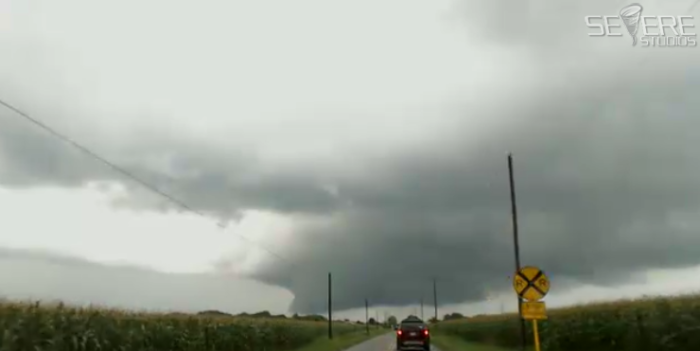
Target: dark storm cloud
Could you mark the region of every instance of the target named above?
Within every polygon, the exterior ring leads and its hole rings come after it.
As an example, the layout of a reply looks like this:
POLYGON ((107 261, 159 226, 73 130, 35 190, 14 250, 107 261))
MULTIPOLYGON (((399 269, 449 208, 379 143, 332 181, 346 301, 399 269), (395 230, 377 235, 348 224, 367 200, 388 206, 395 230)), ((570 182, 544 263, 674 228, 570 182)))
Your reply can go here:
MULTIPOLYGON (((152 139, 131 141, 115 153, 85 144, 89 148, 98 154, 103 155, 119 167, 147 184, 180 200, 189 207, 222 218, 236 218, 240 210, 248 208, 264 208, 287 213, 322 212, 332 210, 335 201, 332 195, 322 188, 316 176, 287 168, 284 173, 270 174, 262 171, 259 161, 248 151, 214 149, 205 143, 180 139, 174 140, 156 135, 152 139)), ((118 201, 127 205, 145 208, 183 209, 171 201, 146 189, 136 181, 63 141, 29 123, 7 109, 2 109, 0 114, 0 182, 6 186, 19 187, 52 185, 73 187, 95 180, 121 180, 131 191, 129 197, 118 201)))
POLYGON ((61 143, 50 137, 48 133, 42 133, 32 129, 28 122, 20 122, 14 113, 3 106, 0 109, 0 180, 5 186, 18 187, 44 185, 76 186, 98 175, 108 174, 95 163, 86 163, 79 152, 67 144, 61 143))
POLYGON ((635 75, 643 66, 632 66, 613 75, 593 71, 556 84, 542 85, 537 97, 522 91, 535 100, 509 106, 492 106, 493 113, 514 113, 512 121, 475 148, 448 140, 374 168, 376 176, 371 183, 340 184, 339 195, 353 206, 335 217, 331 224, 307 225, 297 235, 299 247, 288 250, 299 266, 292 270, 275 263, 261 270, 258 277, 290 287, 296 296, 292 309, 304 311, 310 308, 323 311, 323 271, 334 271, 335 304, 339 309, 359 307, 365 295, 376 304, 409 305, 430 292, 433 277, 439 281, 440 299, 444 304, 484 299, 484 286, 499 286, 513 269, 506 149, 515 152, 515 158, 523 263, 542 266, 555 281, 573 279, 586 284, 616 285, 631 281, 635 272, 650 268, 691 266, 699 263, 700 243, 693 233, 699 228, 700 196, 700 157, 695 151, 700 143, 700 122, 695 116, 700 104, 696 99, 700 85, 691 79, 691 71, 664 66, 644 75, 635 75), (318 278, 301 277, 302 272, 315 272, 318 278))
MULTIPOLYGON (((371 170, 371 177, 354 177, 321 167, 282 168, 273 173, 265 172, 252 153, 213 149, 177 140, 136 144, 121 164, 199 209, 225 216, 250 208, 311 215, 298 226, 293 242, 280 252, 287 260, 269 259, 252 277, 289 288, 296 296, 291 309, 304 311, 325 309, 325 272, 334 273, 335 307, 342 309, 362 306, 365 297, 377 304, 410 305, 430 292, 432 279, 438 279, 440 302, 454 303, 481 299, 485 285, 498 285, 513 269, 506 152, 513 151, 515 158, 523 263, 542 266, 556 282, 558 277, 589 283, 610 285, 624 282, 633 272, 649 268, 681 267, 700 263, 700 239, 696 236, 700 206, 700 122, 697 118, 699 108, 698 49, 624 51, 628 38, 595 38, 596 43, 617 43, 621 47, 605 51, 587 41, 582 14, 616 14, 617 6, 598 6, 564 13, 553 10, 522 22, 516 2, 493 1, 485 12, 477 7, 468 15, 484 28, 493 23, 504 23, 486 36, 496 45, 540 44, 530 53, 541 59, 534 68, 524 57, 522 71, 537 76, 523 84, 518 77, 492 77, 504 89, 499 92, 480 91, 479 106, 464 106, 462 126, 446 132, 443 138, 383 159, 350 160, 345 168, 371 170), (150 153, 167 160, 169 172, 156 169, 147 160, 150 153), (543 45, 550 21, 563 25, 543 45), (463 137, 483 128, 476 143, 463 137), (338 187, 338 196, 322 189, 327 183, 338 187), (481 126, 491 121, 507 121, 490 129, 481 126)), ((5 185, 59 184, 75 186, 87 180, 118 178, 52 141, 2 127, 3 167, 0 178, 5 185)), ((153 206, 140 191, 128 200, 153 206)), ((549 2, 556 9, 564 2, 549 2)))

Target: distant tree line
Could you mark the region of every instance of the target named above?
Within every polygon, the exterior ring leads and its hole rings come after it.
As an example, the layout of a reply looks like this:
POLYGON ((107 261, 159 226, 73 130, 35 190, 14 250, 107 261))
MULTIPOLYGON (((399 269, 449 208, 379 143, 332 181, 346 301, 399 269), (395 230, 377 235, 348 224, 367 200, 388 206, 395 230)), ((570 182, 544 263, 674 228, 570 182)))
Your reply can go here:
POLYGON ((445 314, 443 318, 444 321, 459 319, 462 319, 466 317, 460 313, 454 312, 450 314, 445 314))
MULTIPOLYGON (((250 318, 280 319, 286 319, 310 321, 327 321, 327 317, 320 315, 304 315, 294 314, 293 316, 289 317, 283 314, 275 315, 271 314, 268 310, 250 314, 246 312, 235 315, 216 310, 207 310, 196 313, 201 316, 214 317, 227 317, 250 318)), ((354 323, 348 319, 345 319, 341 322, 354 323)), ((355 324, 364 324, 364 322, 360 321, 356 321, 355 324)))
MULTIPOLYGON (((293 316, 289 317, 283 314, 275 315, 271 314, 268 310, 250 314, 248 313, 242 313, 235 315, 215 310, 208 310, 197 313, 199 315, 204 316, 223 317, 221 316, 230 317, 257 318, 276 319, 287 319, 313 321, 327 321, 326 317, 322 315, 304 315, 294 314, 293 316)), ((368 324, 373 325, 385 324, 390 326, 398 323, 396 316, 390 316, 385 323, 381 323, 373 318, 369 318, 368 324)), ((444 315, 442 320, 445 321, 467 318, 463 314, 455 312, 444 315)), ((440 321, 434 317, 429 318, 429 323, 436 323, 440 321)), ((343 322, 350 323, 354 323, 348 319, 344 319, 343 322)), ((361 321, 356 321, 355 324, 365 324, 361 321)))

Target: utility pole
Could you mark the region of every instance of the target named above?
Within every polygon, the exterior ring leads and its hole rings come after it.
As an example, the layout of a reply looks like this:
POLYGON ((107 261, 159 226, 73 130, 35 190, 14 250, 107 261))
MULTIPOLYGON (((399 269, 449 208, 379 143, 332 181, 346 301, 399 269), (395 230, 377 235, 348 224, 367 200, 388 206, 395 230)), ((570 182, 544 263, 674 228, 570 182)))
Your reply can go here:
POLYGON ((365 322, 366 330, 366 334, 370 335, 369 334, 369 326, 368 321, 369 317, 368 306, 368 301, 369 300, 365 299, 365 303, 366 317, 365 322))
POLYGON ((436 280, 434 277, 433 282, 433 286, 434 300, 435 318, 436 323, 438 319, 438 308, 437 293, 436 280))
MULTIPOLYGON (((512 217, 515 263, 515 275, 521 268, 520 260, 519 239, 516 201, 513 166, 513 159, 512 154, 508 153, 508 165, 510 189, 511 207, 512 217)), ((521 336, 522 342, 521 349, 524 351, 526 347, 526 336, 525 321, 522 317, 522 299, 517 295, 518 309, 520 322, 521 336)))
POLYGON ((423 298, 422 296, 420 301, 421 315, 421 319, 424 320, 424 305, 423 298))
POLYGON ((328 338, 331 339, 333 338, 332 323, 332 285, 331 274, 329 271, 328 276, 328 338))

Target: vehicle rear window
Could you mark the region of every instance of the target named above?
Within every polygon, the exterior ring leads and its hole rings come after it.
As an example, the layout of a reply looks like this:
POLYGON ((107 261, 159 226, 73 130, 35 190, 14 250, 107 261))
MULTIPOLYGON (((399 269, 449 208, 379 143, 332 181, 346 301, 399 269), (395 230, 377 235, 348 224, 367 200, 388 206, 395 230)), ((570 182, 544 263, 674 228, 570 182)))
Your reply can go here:
POLYGON ((407 322, 402 322, 401 324, 401 328, 404 329, 420 329, 425 327, 425 326, 423 322, 414 322, 411 321, 407 322))

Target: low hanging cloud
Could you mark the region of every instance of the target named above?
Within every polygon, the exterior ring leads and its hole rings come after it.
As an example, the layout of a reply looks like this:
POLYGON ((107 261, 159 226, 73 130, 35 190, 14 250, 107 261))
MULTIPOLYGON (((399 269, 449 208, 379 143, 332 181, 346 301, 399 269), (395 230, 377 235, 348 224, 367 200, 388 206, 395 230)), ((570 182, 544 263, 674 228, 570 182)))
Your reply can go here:
MULTIPOLYGON (((289 162, 295 156, 273 158, 261 151, 270 145, 243 147, 204 142, 205 138, 154 134, 152 138, 136 138, 121 145, 102 145, 119 164, 197 209, 222 218, 233 218, 245 209, 264 209, 297 218, 294 239, 278 252, 282 259, 271 256, 250 277, 290 289, 295 296, 291 310, 317 313, 325 308, 326 272, 333 272, 335 307, 346 309, 363 306, 365 298, 382 305, 409 305, 430 291, 433 278, 439 282, 440 302, 455 303, 483 299, 485 286, 496 285, 512 273, 513 265, 506 153, 514 153, 523 263, 542 266, 552 278, 604 285, 624 284, 633 273, 652 268, 675 268, 700 264, 697 235, 700 202, 700 156, 694 151, 700 141, 699 103, 700 83, 697 49, 632 48, 627 38, 588 38, 583 15, 616 14, 620 6, 602 1, 566 8, 561 1, 531 1, 526 4, 543 10, 521 18, 505 11, 524 2, 494 1, 486 8, 476 2, 453 3, 451 20, 457 19, 457 29, 474 57, 492 55, 497 64, 475 61, 449 67, 458 81, 445 96, 441 109, 431 104, 409 111, 400 123, 394 118, 409 109, 392 109, 347 101, 323 106, 324 114, 360 119, 367 131, 367 145, 362 145, 363 130, 355 130, 352 138, 344 128, 324 128, 306 139, 344 138, 345 143, 317 146, 318 158, 299 151, 299 163, 289 162), (504 26, 488 32, 489 24, 503 20, 504 26), (411 123, 420 124, 425 134, 416 133, 411 123), (377 129, 386 134, 386 148, 381 142, 377 129)), ((2 163, 0 179, 4 186, 32 186, 50 184, 73 187, 94 179, 123 179, 55 141, 10 121, 10 113, 2 110, 0 136, 2 163)), ((156 209, 153 197, 135 187, 126 204, 156 209)), ((665 8, 649 6, 649 11, 684 11, 690 3, 671 2, 665 8)), ((413 69, 422 73, 440 65, 442 58, 438 57, 413 69)), ((288 141, 273 146, 278 151, 297 146, 288 141)))
POLYGON ((0 270, 0 275, 5 283, 0 297, 21 300, 31 299, 47 302, 59 300, 72 305, 84 306, 93 305, 163 312, 187 312, 194 313, 207 310, 218 310, 235 313, 269 310, 275 313, 283 313, 291 294, 283 289, 268 286, 259 282, 227 276, 211 274, 167 274, 136 266, 100 264, 81 259, 39 251, 1 248, 0 253, 0 262, 4 264, 0 270))

